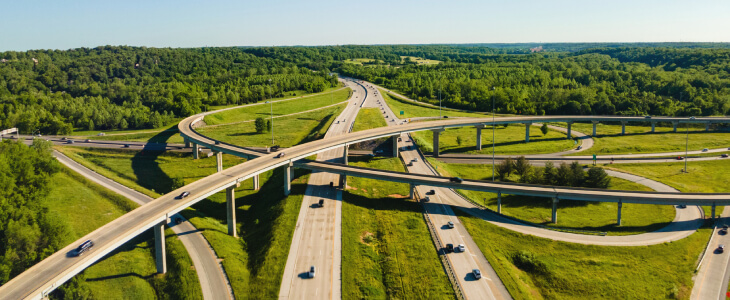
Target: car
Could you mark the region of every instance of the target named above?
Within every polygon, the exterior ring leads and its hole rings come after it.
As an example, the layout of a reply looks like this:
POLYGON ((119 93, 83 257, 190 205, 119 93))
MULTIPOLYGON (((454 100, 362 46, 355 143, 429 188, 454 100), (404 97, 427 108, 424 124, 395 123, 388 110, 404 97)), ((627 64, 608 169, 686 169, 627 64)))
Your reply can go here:
POLYGON ((680 208, 686 208, 687 206, 683 204, 681 205, 677 206, 680 208))
POLYGON ((451 179, 450 177, 450 182, 458 183, 462 183, 463 181, 464 180, 459 177, 452 177, 451 179))
POLYGON ((676 156, 678 157, 675 159, 679 160, 683 160, 684 158, 680 156, 676 156))
POLYGON ((727 158, 728 156, 728 154, 722 154, 721 157, 723 158, 727 158))
POLYGON ((454 252, 454 245, 452 244, 446 244, 446 253, 449 253, 454 252))
POLYGON ((124 147, 125 148, 129 148, 132 146, 129 144, 124 144, 123 148, 124 147))
POLYGON ((324 199, 320 199, 318 203, 319 207, 323 207, 324 205, 324 199))
POLYGON ((476 280, 477 279, 481 279, 482 277, 482 275, 479 269, 474 269, 473 268, 472 273, 476 280))
POLYGON ((395 119, 392 119, 393 122, 395 122, 395 119))
POLYGON ((703 150, 702 148, 702 152, 707 152, 710 150, 708 148, 704 148, 703 150))
POLYGON ((443 118, 449 118, 449 116, 445 115, 444 114, 443 118))
POLYGON ((270 152, 277 152, 280 148, 280 146, 278 145, 274 145, 270 147, 270 152))
POLYGON ((285 152, 282 152, 277 155, 276 154, 276 158, 281 158, 285 156, 285 152))
POLYGON ((336 124, 339 124, 340 122, 341 121, 337 121, 336 124))
POLYGON ((717 232, 721 235, 726 235, 728 231, 727 229, 722 229, 717 232))
POLYGON ((412 167, 413 166, 413 162, 409 162, 407 165, 407 166, 412 167))
POLYGON ((582 148, 582 146, 579 146, 575 149, 577 150, 581 150, 582 148))
POLYGON ((105 133, 101 132, 96 135, 98 136, 105 136, 105 133))
POLYGON ((175 221, 176 224, 181 224, 183 220, 182 218, 176 218, 175 221))
POLYGON ((725 248, 724 244, 720 244, 717 249, 718 254, 719 253, 723 253, 724 252, 724 248, 725 248))
POLYGON ((316 269, 315 266, 311 266, 309 271, 308 274, 309 278, 314 278, 315 276, 316 269))
POLYGON ((644 117, 644 118, 649 119, 653 118, 652 117, 648 115, 647 115, 645 116, 644 117))
POLYGON ((190 195, 190 192, 189 191, 185 191, 181 193, 177 198, 178 199, 182 199, 190 195))
MULTIPOLYGON (((67 140, 67 137, 62 137, 61 140, 67 140)), ((730 148, 729 149, 730 151, 730 148)))
POLYGON ((72 140, 67 140, 67 142, 65 143, 70 144, 74 144, 74 141, 72 140))
POLYGON ((80 256, 82 255, 93 248, 94 244, 91 240, 88 240, 84 242, 77 247, 74 252, 75 256, 80 256))
POLYGON ((434 189, 431 189, 428 193, 428 194, 432 195, 436 195, 434 194, 436 193, 434 189))
POLYGON ((400 142, 402 141, 402 138, 400 137, 398 137, 397 141, 400 142))
POLYGON ((453 229, 455 226, 453 222, 451 221, 450 220, 447 224, 448 227, 453 229))
POLYGON ((691 119, 689 120, 693 120, 697 119, 693 116, 689 118, 691 119))
POLYGON ((430 202, 430 197, 426 196, 424 199, 424 202, 430 202))
POLYGON ((90 139, 86 139, 85 142, 88 143, 90 142, 90 139))
POLYGON ((418 158, 415 158, 411 161, 415 162, 418 162, 418 158))
POLYGON ((723 225, 722 228, 726 230, 728 229, 728 225, 723 225))
POLYGON ((465 252, 466 250, 465 245, 463 244, 459 244, 457 247, 460 253, 461 252, 465 252))

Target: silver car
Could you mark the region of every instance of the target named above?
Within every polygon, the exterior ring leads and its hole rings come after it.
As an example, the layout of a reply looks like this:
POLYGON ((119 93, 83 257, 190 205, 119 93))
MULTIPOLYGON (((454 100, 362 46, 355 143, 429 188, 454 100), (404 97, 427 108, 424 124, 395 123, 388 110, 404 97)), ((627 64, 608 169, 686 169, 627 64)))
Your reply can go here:
POLYGON ((473 269, 472 274, 474 275, 475 279, 481 279, 482 277, 482 275, 479 269, 473 269))

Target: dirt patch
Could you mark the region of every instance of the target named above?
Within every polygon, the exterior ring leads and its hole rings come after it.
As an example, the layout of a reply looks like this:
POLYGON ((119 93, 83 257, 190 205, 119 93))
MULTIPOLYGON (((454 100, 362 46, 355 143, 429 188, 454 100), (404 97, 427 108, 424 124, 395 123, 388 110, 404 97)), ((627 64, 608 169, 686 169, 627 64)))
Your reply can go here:
POLYGON ((393 198, 398 198, 403 199, 401 198, 406 198, 409 196, 406 196, 398 194, 391 194, 387 196, 393 198))
POLYGON ((374 237, 373 233, 366 231, 360 236, 360 239, 363 244, 369 244, 373 242, 374 241, 374 237))

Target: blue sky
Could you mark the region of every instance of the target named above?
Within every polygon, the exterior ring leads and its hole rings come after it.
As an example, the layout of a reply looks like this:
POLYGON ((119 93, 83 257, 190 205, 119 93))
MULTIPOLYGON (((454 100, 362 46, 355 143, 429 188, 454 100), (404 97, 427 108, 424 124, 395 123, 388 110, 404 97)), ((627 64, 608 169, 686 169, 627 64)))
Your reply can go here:
POLYGON ((565 42, 730 42, 730 0, 659 1, 655 0, 581 1, 474 1, 470 0, 438 1, 293 1, 289 0, 225 1, 154 0, 94 1, 2 0, 0 4, 0 50, 63 49, 104 45, 121 45, 163 47, 308 45, 371 44, 462 43, 565 42))

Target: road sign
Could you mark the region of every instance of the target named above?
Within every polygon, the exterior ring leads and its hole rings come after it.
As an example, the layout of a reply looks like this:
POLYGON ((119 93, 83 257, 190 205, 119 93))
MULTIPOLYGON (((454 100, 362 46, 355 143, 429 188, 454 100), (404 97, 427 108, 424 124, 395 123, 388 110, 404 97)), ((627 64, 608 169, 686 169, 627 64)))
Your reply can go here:
POLYGON ((597 159, 597 155, 595 154, 593 154, 593 160, 596 160, 597 159))
POLYGON ((404 111, 400 111, 400 115, 404 115, 404 111))

